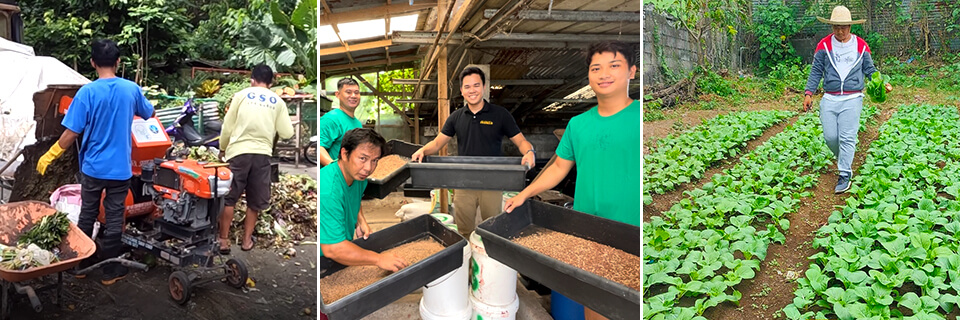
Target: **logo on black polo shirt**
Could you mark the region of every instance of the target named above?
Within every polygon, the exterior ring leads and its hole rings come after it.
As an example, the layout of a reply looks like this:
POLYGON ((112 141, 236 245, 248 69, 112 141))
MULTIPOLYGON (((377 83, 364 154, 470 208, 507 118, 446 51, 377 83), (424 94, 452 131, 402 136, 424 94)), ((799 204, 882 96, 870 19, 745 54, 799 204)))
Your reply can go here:
POLYGON ((481 119, 480 124, 487 125, 493 125, 493 122, 488 120, 482 120, 481 119))

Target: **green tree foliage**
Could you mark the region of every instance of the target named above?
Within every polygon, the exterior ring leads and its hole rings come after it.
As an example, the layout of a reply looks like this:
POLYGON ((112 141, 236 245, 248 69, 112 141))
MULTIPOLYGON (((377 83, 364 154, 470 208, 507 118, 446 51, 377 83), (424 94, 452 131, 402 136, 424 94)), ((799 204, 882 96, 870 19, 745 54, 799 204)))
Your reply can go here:
POLYGON ((89 42, 99 38, 108 38, 117 42, 123 51, 122 71, 133 73, 139 59, 145 58, 142 64, 143 73, 147 75, 151 67, 165 68, 176 65, 185 58, 190 56, 191 50, 186 40, 193 28, 190 21, 187 8, 195 6, 195 2, 184 0, 37 0, 23 3, 24 35, 25 43, 32 46, 38 54, 54 56, 89 76, 93 70, 89 63, 89 42))
MULTIPOLYGON (((89 64, 89 43, 95 39, 106 38, 114 40, 121 46, 122 56, 120 71, 125 78, 134 79, 138 70, 144 83, 158 83, 163 87, 189 85, 177 71, 184 67, 186 59, 203 59, 223 62, 226 67, 245 68, 264 61, 250 61, 248 56, 242 54, 251 45, 245 41, 249 34, 265 30, 273 37, 279 38, 277 48, 291 49, 296 56, 293 62, 274 65, 278 72, 306 73, 311 78, 315 78, 316 43, 316 0, 43 0, 21 1, 25 44, 33 46, 37 54, 53 56, 88 76, 93 76, 93 69, 89 64)), ((281 61, 288 62, 290 53, 285 53, 281 61)), ((280 50, 277 56, 286 51, 280 50)))
POLYGON ((746 0, 653 0, 644 2, 653 4, 656 12, 670 16, 676 19, 677 27, 685 29, 698 45, 699 66, 706 66, 706 36, 708 31, 715 30, 724 30, 730 35, 736 35, 737 31, 735 27, 740 21, 746 21, 746 15, 750 2, 746 0))
POLYGON ((241 40, 243 47, 239 55, 246 61, 247 66, 263 63, 269 65, 275 70, 292 72, 304 75, 310 83, 314 83, 317 76, 317 15, 317 0, 303 0, 298 2, 294 9, 285 12, 279 3, 273 1, 269 5, 268 13, 261 16, 259 20, 245 22, 244 27, 244 33, 241 40))
POLYGON ((780 64, 794 65, 801 61, 789 39, 803 28, 810 20, 803 24, 796 21, 793 8, 775 2, 760 6, 755 15, 753 29, 758 43, 759 57, 759 66, 761 71, 768 72, 780 64))

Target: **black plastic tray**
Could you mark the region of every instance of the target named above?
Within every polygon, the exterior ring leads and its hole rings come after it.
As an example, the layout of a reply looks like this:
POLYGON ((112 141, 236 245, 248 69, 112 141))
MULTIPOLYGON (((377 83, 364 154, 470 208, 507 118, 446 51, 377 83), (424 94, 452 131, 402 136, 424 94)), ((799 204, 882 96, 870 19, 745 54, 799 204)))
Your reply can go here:
POLYGON ((516 270, 520 273, 558 292, 611 319, 638 319, 641 311, 642 296, 641 292, 552 258, 510 241, 532 225, 577 236, 640 256, 642 251, 640 227, 626 224, 553 205, 537 201, 528 201, 510 213, 503 213, 480 224, 477 230, 490 257, 516 270))
MULTIPOLYGON (((410 172, 406 164, 383 179, 367 179, 368 184, 364 192, 365 195, 381 199, 383 199, 410 178, 410 172)), ((395 140, 387 141, 388 151, 384 156, 394 154, 410 158, 421 146, 408 143, 403 141, 395 140)))
POLYGON ((525 175, 529 167, 521 164, 521 157, 480 157, 458 156, 427 156, 422 163, 412 162, 408 164, 410 171, 412 185, 417 188, 440 188, 508 191, 521 191, 526 185, 525 175))
MULTIPOLYGON (((352 242, 365 249, 377 252, 382 252, 400 245, 428 237, 432 237, 446 247, 442 251, 403 269, 351 294, 329 304, 323 302, 323 298, 319 291, 320 301, 320 309, 330 320, 359 319, 370 314, 461 266, 463 262, 463 249, 467 241, 456 232, 446 227, 430 215, 424 215, 371 234, 367 240, 357 239, 352 242)), ((347 267, 321 255, 318 262, 318 280, 347 267)))

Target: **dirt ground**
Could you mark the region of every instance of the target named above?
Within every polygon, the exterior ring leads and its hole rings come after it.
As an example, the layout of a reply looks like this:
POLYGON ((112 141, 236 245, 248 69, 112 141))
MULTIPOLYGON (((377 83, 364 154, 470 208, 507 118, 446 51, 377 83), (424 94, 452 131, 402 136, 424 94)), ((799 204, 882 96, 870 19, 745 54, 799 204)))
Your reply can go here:
MULTIPOLYGON (((10 319, 66 319, 70 320, 115 319, 194 319, 198 320, 233 319, 315 319, 318 309, 317 298, 317 246, 313 244, 296 245, 297 255, 285 259, 279 249, 257 249, 247 252, 241 251, 239 245, 234 244, 230 258, 243 259, 254 282, 253 289, 236 289, 222 282, 212 282, 192 288, 192 296, 186 305, 180 306, 169 297, 168 278, 173 271, 171 267, 159 265, 146 271, 133 271, 125 278, 110 286, 104 286, 99 282, 100 272, 96 271, 85 279, 76 279, 64 272, 62 298, 59 306, 54 304, 55 291, 45 291, 38 294, 44 309, 39 313, 34 312, 25 295, 14 295, 10 319)), ((316 166, 302 164, 296 169, 292 163, 283 162, 280 167, 283 172, 316 176, 316 166)), ((43 279, 47 284, 56 281, 56 274, 43 279)))
MULTIPOLYGON (((16 294, 11 313, 11 319, 68 319, 72 320, 103 319, 193 319, 202 320, 225 319, 315 319, 317 307, 316 298, 316 270, 314 266, 317 258, 315 245, 296 245, 297 256, 287 259, 273 251, 256 249, 249 252, 242 252, 235 244, 230 257, 245 260, 250 277, 256 282, 252 289, 236 289, 222 282, 213 282, 194 287, 191 299, 186 305, 180 306, 170 298, 167 282, 172 269, 167 266, 158 266, 145 272, 133 271, 125 278, 110 286, 104 286, 98 281, 100 272, 95 272, 85 279, 76 279, 64 273, 62 299, 59 308, 54 302, 55 291, 42 292, 39 297, 44 309, 39 313, 34 312, 25 296, 16 294), (311 314, 304 314, 307 308, 311 314)), ((49 280, 56 281, 56 276, 51 276, 49 280)))

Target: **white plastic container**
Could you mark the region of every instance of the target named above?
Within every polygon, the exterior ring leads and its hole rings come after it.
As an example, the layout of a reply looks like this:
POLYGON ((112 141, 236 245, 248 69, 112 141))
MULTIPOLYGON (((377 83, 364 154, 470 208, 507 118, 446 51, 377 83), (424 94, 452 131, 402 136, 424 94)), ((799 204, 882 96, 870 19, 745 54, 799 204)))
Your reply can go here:
POLYGON ((519 299, 515 297, 511 303, 505 306, 492 306, 479 301, 471 295, 470 300, 473 311, 469 319, 490 320, 515 320, 518 312, 520 303, 519 299))
MULTIPOLYGON (((450 224, 445 224, 445 228, 446 227, 454 231, 459 232, 458 226, 456 224, 448 223, 450 224)), ((469 260, 466 262, 469 263, 469 260)), ((464 247, 468 247, 470 246, 466 246, 464 247)))
POLYGON ((507 200, 516 196, 520 193, 518 192, 506 192, 506 191, 502 193, 502 197, 501 210, 504 208, 507 200))
POLYGON ((487 305, 494 306, 507 306, 513 304, 517 298, 516 288, 517 286, 517 271, 489 257, 485 250, 480 236, 475 232, 470 235, 470 245, 472 253, 470 277, 471 295, 479 301, 487 305))
POLYGON ((420 315, 423 320, 470 320, 474 312, 472 305, 468 302, 467 307, 459 311, 454 314, 445 316, 433 314, 432 312, 427 309, 424 300, 426 298, 421 298, 419 307, 420 311, 420 315))
POLYGON ((469 261, 471 256, 471 250, 469 246, 465 246, 463 250, 463 262, 462 266, 446 274, 426 285, 423 289, 423 296, 420 303, 420 311, 422 319, 440 319, 461 320, 470 318, 472 308, 469 301, 468 282, 469 261))
POLYGON ((452 215, 440 213, 433 213, 435 214, 430 214, 437 219, 443 224, 454 224, 454 218, 452 215))

